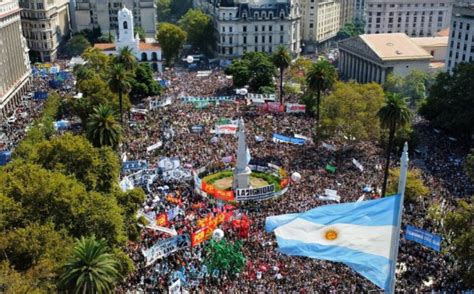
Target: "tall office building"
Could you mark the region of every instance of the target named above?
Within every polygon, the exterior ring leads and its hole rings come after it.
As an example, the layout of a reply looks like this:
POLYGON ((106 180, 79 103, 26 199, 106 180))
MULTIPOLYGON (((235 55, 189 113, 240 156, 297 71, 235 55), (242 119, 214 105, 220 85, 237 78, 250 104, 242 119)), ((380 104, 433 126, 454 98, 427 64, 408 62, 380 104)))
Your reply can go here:
POLYGON ((448 46, 446 61, 446 68, 450 71, 454 68, 456 64, 463 62, 474 62, 474 0, 470 3, 460 4, 454 6, 452 13, 448 46))
POLYGON ((313 51, 314 45, 322 43, 336 36, 341 27, 341 19, 342 5, 341 0, 301 0, 303 13, 302 18, 302 31, 303 39, 307 44, 307 50, 313 51))
POLYGON ((365 0, 355 0, 354 3, 354 18, 360 20, 365 20, 365 0))
POLYGON ((217 34, 217 43, 219 55, 226 58, 241 56, 246 52, 260 51, 270 53, 274 52, 278 45, 285 45, 295 58, 300 52, 300 30, 301 8, 298 1, 292 0, 219 0, 215 1, 203 0, 195 0, 194 5, 212 16, 217 34))
POLYGON ((28 50, 25 39, 22 34, 20 12, 21 10, 17 1, 9 0, 0 0, 0 117, 4 117, 12 111, 15 105, 19 103, 21 97, 26 91, 26 87, 28 83, 31 70, 28 55, 28 50))
POLYGON ((73 26, 75 30, 80 31, 84 29, 90 29, 100 27, 102 33, 105 34, 109 33, 116 34, 118 29, 118 23, 117 16, 119 11, 124 7, 132 11, 136 27, 142 27, 148 37, 155 37, 156 33, 156 22, 157 18, 156 13, 156 5, 154 0, 76 0, 74 11, 75 15, 75 22, 73 26))
POLYGON ((27 40, 27 44, 31 51, 33 60, 39 60, 45 62, 53 62, 57 57, 57 50, 62 41, 69 36, 70 32, 69 5, 69 0, 50 0, 46 1, 30 0, 20 0, 19 3, 22 9, 21 14, 23 33, 27 40))
POLYGON ((390 33, 395 33, 402 32, 412 37, 434 36, 439 31, 449 26, 452 8, 454 0, 366 0, 366 26, 365 31, 367 34, 390 33))

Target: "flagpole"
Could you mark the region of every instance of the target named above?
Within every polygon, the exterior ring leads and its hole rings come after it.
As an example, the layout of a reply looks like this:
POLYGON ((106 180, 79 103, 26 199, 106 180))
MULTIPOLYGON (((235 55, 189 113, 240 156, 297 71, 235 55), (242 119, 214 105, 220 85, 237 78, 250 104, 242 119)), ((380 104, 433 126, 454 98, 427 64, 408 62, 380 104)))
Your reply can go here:
POLYGON ((396 268, 398 255, 400 235, 401 225, 402 221, 403 207, 404 198, 408 169, 409 158, 408 157, 408 146, 407 142, 405 142, 400 160, 400 174, 398 188, 398 193, 400 196, 399 210, 398 217, 394 234, 392 238, 392 245, 391 260, 392 262, 390 272, 391 277, 389 289, 389 293, 391 294, 395 293, 396 277, 396 268))

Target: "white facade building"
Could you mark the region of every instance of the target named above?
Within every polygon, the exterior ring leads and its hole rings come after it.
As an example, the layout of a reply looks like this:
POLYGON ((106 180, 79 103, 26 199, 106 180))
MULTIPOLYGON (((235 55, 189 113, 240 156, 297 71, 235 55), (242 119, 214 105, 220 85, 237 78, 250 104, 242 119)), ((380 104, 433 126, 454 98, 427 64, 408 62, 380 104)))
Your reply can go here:
POLYGON ((75 16, 75 22, 72 27, 77 31, 80 31, 84 29, 91 29, 100 26, 102 34, 115 33, 119 27, 117 17, 118 13, 123 7, 127 7, 132 11, 135 24, 143 29, 147 37, 155 37, 156 33, 156 23, 157 19, 156 12, 156 5, 154 0, 76 0, 74 12, 75 16))
POLYGON ((214 25, 217 36, 217 49, 220 56, 226 58, 232 58, 241 56, 246 52, 252 52, 257 51, 270 53, 274 52, 279 45, 285 45, 295 58, 300 52, 300 29, 301 9, 298 1, 292 0, 195 0, 194 6, 202 9, 213 17, 214 25))
POLYGON ((134 35, 134 18, 132 12, 125 7, 119 11, 117 16, 118 30, 118 37, 115 43, 98 43, 93 46, 109 55, 116 55, 121 49, 126 47, 130 48, 139 62, 148 62, 155 71, 162 71, 162 58, 161 49, 157 41, 151 38, 146 40, 146 42, 141 42, 138 36, 138 34, 134 35))
POLYGON ((452 7, 455 0, 418 0, 414 1, 410 0, 366 0, 366 25, 365 32, 368 34, 391 33, 396 33, 401 32, 413 37, 434 36, 439 31, 449 26, 452 7))
POLYGON ((354 7, 354 18, 360 20, 364 20, 366 19, 365 10, 365 0, 355 0, 354 7))
POLYGON ((456 6, 454 7, 451 21, 449 37, 448 50, 446 58, 446 69, 450 71, 454 68, 456 64, 463 62, 474 62, 474 3, 471 4, 466 4, 463 6, 456 6))
POLYGON ((25 39, 22 34, 20 14, 20 8, 17 1, 9 0, 0 0, 0 117, 4 118, 12 112, 14 108, 21 100, 21 96, 26 93, 31 71, 28 55, 28 49, 25 39))
POLYGON ((57 50, 62 41, 69 36, 70 32, 69 0, 51 0, 47 1, 29 0, 20 0, 19 3, 22 9, 21 14, 23 33, 27 41, 28 46, 32 52, 34 58, 44 62, 53 62, 57 57, 57 50))
POLYGON ((303 9, 302 25, 303 41, 310 43, 321 43, 336 36, 341 27, 341 16, 342 6, 340 0, 302 0, 302 11, 303 9))
POLYGON ((428 52, 413 42, 412 39, 403 33, 394 33, 390 34, 380 34, 362 35, 344 40, 339 42, 339 59, 338 68, 341 76, 345 79, 353 79, 360 83, 377 82, 383 84, 390 73, 403 76, 407 75, 414 69, 420 70, 426 72, 430 71, 430 62, 433 58, 428 52))

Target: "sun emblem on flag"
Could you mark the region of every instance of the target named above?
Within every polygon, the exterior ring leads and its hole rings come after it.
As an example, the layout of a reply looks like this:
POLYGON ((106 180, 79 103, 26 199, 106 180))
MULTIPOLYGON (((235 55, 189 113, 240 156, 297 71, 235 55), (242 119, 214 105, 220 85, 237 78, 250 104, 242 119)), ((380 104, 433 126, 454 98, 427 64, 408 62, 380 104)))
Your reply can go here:
POLYGON ((325 239, 330 241, 334 240, 338 238, 338 232, 336 230, 332 229, 329 229, 325 231, 324 235, 325 239))

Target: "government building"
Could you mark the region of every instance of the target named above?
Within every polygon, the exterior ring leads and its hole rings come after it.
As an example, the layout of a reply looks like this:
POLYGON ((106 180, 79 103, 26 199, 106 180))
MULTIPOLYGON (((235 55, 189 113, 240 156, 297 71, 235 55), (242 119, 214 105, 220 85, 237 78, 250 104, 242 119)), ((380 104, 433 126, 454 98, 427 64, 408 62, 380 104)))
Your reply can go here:
POLYGON ((450 22, 452 7, 455 0, 365 0, 365 7, 366 24, 365 33, 368 34, 397 33, 404 33, 411 37, 435 36, 437 32, 449 26, 450 22))
POLYGON ((448 52, 446 58, 446 70, 451 71, 458 63, 465 62, 474 62, 474 3, 471 4, 456 5, 453 9, 450 27, 448 52))
POLYGON ((25 39, 22 34, 20 14, 21 9, 18 4, 18 1, 0 0, 0 117, 5 117, 11 114, 15 106, 20 103, 22 95, 26 94, 28 82, 31 71, 28 55, 28 48, 25 39))
POLYGON ((28 46, 31 50, 30 55, 33 61, 52 62, 56 61, 58 48, 62 42, 70 36, 70 27, 69 0, 50 0, 46 1, 24 0, 20 0, 21 14, 23 33, 27 41, 28 46))
POLYGON ((212 17, 217 34, 217 44, 219 56, 223 58, 232 58, 241 56, 246 52, 265 52, 270 53, 274 52, 279 45, 285 46, 294 57, 298 56, 301 51, 300 42, 301 36, 300 32, 301 10, 299 1, 294 0, 194 0, 194 6, 201 9, 212 17))
POLYGON ((156 40, 152 38, 146 38, 146 42, 140 41, 138 34, 134 34, 134 18, 131 11, 125 7, 119 11, 117 16, 118 22, 118 36, 115 43, 97 43, 93 46, 108 55, 116 55, 121 49, 126 47, 130 48, 139 62, 145 62, 149 63, 152 69, 156 71, 162 71, 162 59, 161 48, 156 40))
POLYGON ((393 33, 391 34, 370 34, 362 35, 344 40, 339 42, 339 59, 338 68, 341 78, 348 80, 354 80, 360 83, 367 83, 371 82, 384 83, 388 75, 392 73, 397 75, 404 76, 408 74, 414 69, 428 72, 430 69, 430 62, 434 57, 424 49, 418 45, 409 37, 403 33, 393 33))

